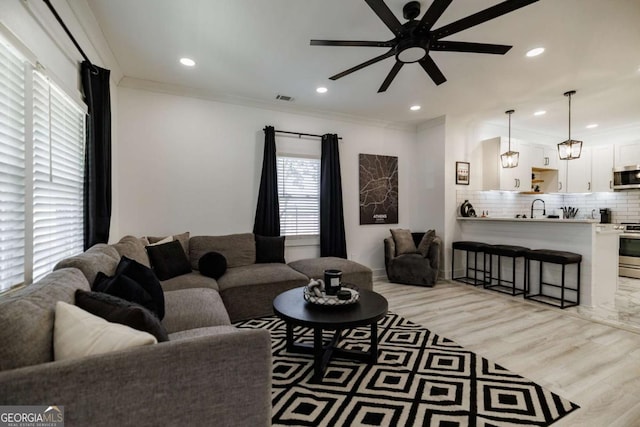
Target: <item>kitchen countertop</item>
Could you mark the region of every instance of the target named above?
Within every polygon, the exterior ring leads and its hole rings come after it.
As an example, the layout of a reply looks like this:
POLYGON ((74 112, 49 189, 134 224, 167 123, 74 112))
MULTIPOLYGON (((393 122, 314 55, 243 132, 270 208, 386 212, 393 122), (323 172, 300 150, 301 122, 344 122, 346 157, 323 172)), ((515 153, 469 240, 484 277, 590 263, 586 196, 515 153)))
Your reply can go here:
POLYGON ((533 222, 556 223, 562 223, 566 224, 571 223, 584 223, 595 224, 600 222, 596 219, 570 219, 548 218, 524 218, 502 217, 458 217, 457 220, 468 221, 496 221, 519 222, 533 222))

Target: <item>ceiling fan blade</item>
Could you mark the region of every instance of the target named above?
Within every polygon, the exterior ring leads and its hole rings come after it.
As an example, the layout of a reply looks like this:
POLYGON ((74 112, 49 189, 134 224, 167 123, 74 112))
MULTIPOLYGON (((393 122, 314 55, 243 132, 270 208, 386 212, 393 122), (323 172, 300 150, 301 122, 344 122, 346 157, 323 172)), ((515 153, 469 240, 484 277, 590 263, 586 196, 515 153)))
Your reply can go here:
POLYGON ((378 91, 378 93, 385 92, 400 70, 404 64, 405 63, 399 62, 401 61, 396 61, 396 62, 391 70, 385 79, 378 91))
POLYGON ((394 51, 395 50, 391 49, 383 55, 378 56, 356 66, 328 78, 334 80, 340 79, 345 76, 368 66, 383 60, 394 55, 394 51))
POLYGON ((418 28, 422 30, 430 31, 433 26, 441 16, 450 4, 451 4, 452 0, 434 0, 430 7, 425 13, 419 23, 418 28))
POLYGON ((419 62, 422 67, 432 79, 437 86, 443 83, 447 80, 436 64, 431 57, 427 55, 422 59, 419 62))
POLYGON ((507 0, 503 2, 464 18, 441 27, 433 31, 433 35, 436 40, 459 32, 493 19, 523 7, 538 1, 539 0, 507 0))
POLYGON ((476 53, 495 54, 505 55, 513 46, 505 45, 479 43, 452 41, 441 41, 439 40, 434 42, 430 46, 430 51, 439 51, 462 52, 476 53))
POLYGON ((393 47, 394 44, 393 41, 356 41, 334 40, 310 40, 310 45, 315 46, 351 46, 374 47, 393 47))
POLYGON ((395 35, 399 35, 402 28, 402 25, 397 18, 384 2, 383 0, 365 0, 366 2, 376 14, 395 35))

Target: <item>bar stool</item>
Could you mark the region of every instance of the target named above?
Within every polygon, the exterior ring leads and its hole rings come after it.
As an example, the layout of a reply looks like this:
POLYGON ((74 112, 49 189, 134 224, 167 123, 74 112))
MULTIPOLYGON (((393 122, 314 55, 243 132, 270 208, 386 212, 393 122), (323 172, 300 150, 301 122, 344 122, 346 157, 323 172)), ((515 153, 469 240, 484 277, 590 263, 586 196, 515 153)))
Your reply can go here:
POLYGON ((522 246, 504 245, 488 245, 485 250, 485 254, 489 256, 489 277, 488 282, 484 284, 484 288, 514 296, 524 294, 525 288, 527 265, 524 258, 526 253, 530 249, 522 246), (503 257, 511 258, 511 280, 502 279, 502 263, 501 261, 503 257), (522 285, 519 289, 516 284, 516 265, 518 257, 523 259, 524 272, 522 278, 522 285), (496 278, 493 274, 493 258, 494 254, 497 258, 498 269, 496 278), (497 283, 493 282, 497 279, 497 283), (504 286, 506 284, 511 286, 504 286))
POLYGON ((459 241, 452 243, 452 279, 463 283, 476 286, 484 284, 486 279, 485 253, 484 252, 488 245, 484 243, 472 241, 459 241), (466 251, 466 267, 464 276, 454 277, 455 259, 455 250, 461 250, 466 251), (469 252, 474 252, 474 263, 473 267, 470 267, 469 258, 469 252), (478 269, 478 254, 482 252, 482 269, 478 269), (478 278, 478 273, 483 274, 479 280, 478 278), (473 277, 469 274, 473 270, 473 277))
POLYGON ((579 305, 580 301, 580 269, 582 256, 576 253, 544 249, 530 250, 525 253, 527 276, 524 299, 530 299, 564 309, 565 308, 579 305), (561 284, 548 283, 543 281, 543 263, 560 264, 562 267, 561 284), (536 295, 531 292, 531 261, 539 261, 539 291, 536 295), (565 275, 566 265, 575 264, 577 268, 577 273, 576 288, 570 288, 565 285, 565 275), (560 298, 556 295, 550 295, 545 292, 544 286, 560 289, 560 298), (567 299, 566 291, 574 293, 576 297, 573 300, 567 299))

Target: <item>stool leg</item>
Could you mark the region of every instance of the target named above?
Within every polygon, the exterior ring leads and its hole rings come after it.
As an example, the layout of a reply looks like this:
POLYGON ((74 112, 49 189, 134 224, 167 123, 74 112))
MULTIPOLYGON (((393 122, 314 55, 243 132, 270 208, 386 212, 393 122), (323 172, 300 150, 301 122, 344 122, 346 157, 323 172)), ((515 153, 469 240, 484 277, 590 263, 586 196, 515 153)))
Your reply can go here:
POLYGON ((455 264, 454 259, 455 261, 455 253, 456 249, 452 247, 451 260, 451 268, 452 266, 451 275, 451 279, 454 280, 455 280, 454 268, 455 264))
POLYGON ((562 269, 561 288, 561 302, 560 300, 561 308, 564 309, 565 307, 565 264, 562 264, 562 269))
POLYGON ((513 257, 512 260, 512 295, 515 296, 516 292, 516 274, 515 276, 516 268, 516 257, 513 257))
POLYGON ((576 299, 577 305, 580 305, 580 276, 581 266, 581 262, 578 262, 577 265, 577 275, 578 273, 577 280, 577 297, 576 299))

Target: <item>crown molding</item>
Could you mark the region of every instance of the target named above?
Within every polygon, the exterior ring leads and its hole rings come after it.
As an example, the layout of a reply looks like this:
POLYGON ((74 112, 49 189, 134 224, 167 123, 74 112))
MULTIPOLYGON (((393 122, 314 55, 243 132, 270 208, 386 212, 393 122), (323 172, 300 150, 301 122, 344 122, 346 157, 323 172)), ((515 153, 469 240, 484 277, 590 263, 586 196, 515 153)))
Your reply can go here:
POLYGON ((319 118, 377 127, 387 129, 415 132, 418 125, 391 121, 383 121, 357 116, 314 109, 301 106, 295 104, 289 105, 283 105, 283 101, 268 101, 245 97, 241 97, 222 93, 210 90, 166 83, 124 76, 117 85, 120 87, 147 91, 217 102, 232 104, 267 110, 289 113, 319 118))

